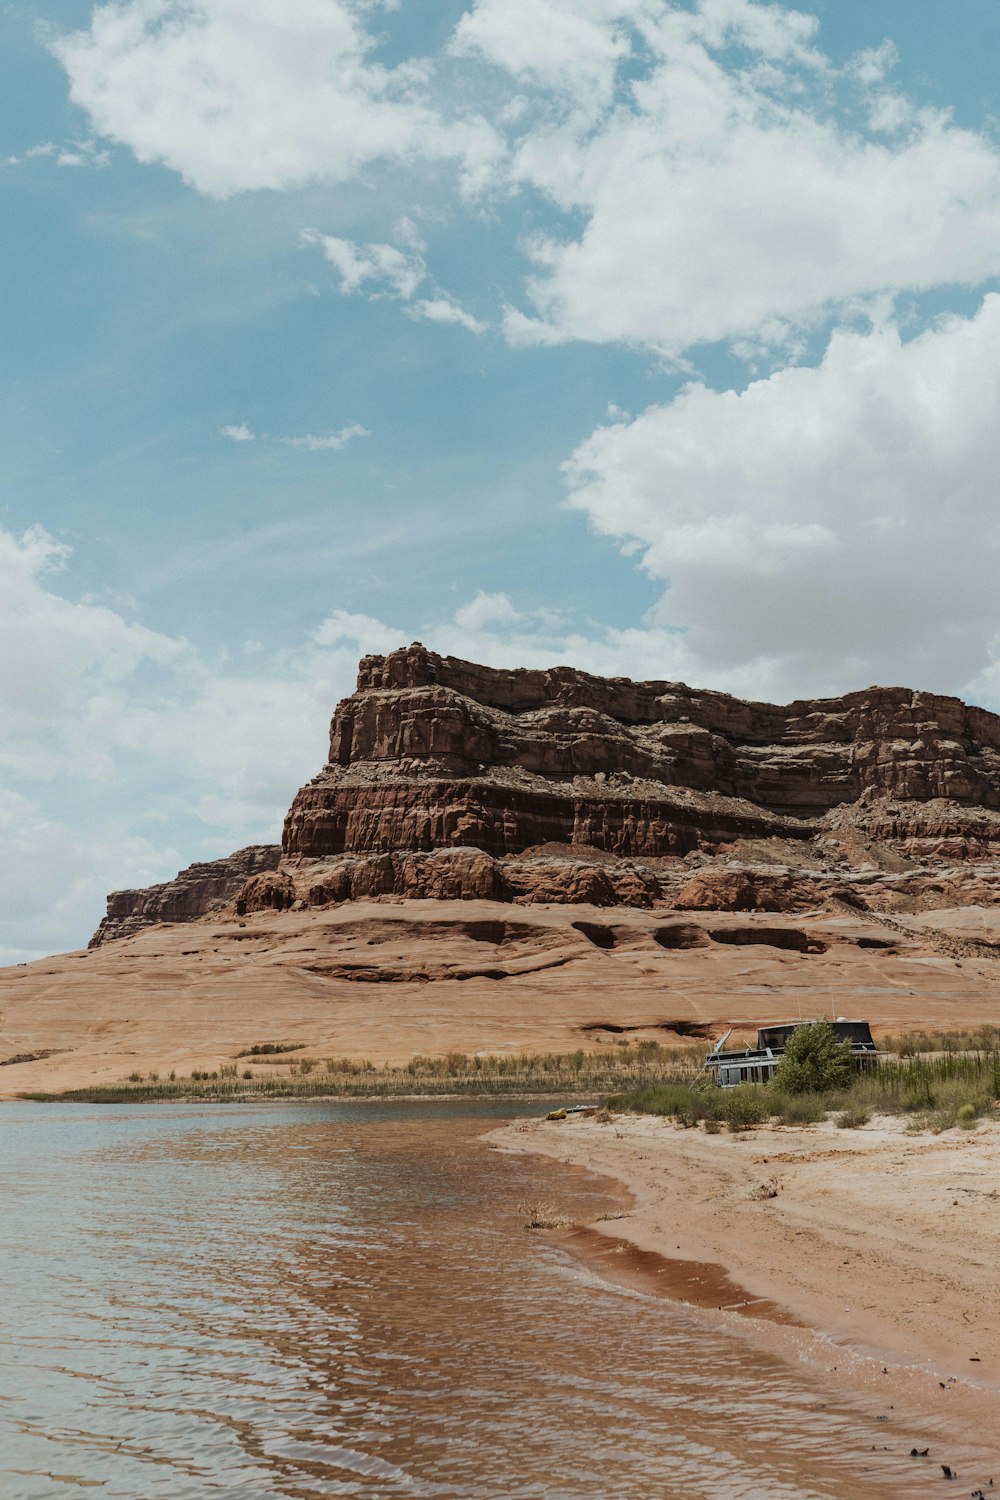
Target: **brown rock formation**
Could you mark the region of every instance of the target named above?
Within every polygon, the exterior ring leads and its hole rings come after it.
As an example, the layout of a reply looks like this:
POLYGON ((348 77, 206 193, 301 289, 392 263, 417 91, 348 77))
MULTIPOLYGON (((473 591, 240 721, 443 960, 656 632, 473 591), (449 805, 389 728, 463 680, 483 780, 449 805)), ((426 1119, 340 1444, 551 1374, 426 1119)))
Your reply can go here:
MULTIPOLYGON (((497 670, 434 654, 416 644, 360 663, 357 691, 338 706, 331 727, 329 763, 294 799, 284 825, 280 869, 276 850, 250 851, 210 866, 195 866, 164 888, 115 894, 95 941, 128 934, 152 921, 188 920, 235 896, 240 914, 372 899, 424 898, 646 907, 668 903, 689 910, 798 911, 840 899, 889 910, 925 909, 935 895, 918 884, 920 868, 978 865, 977 893, 1000 888, 1000 874, 984 867, 1000 858, 1000 718, 950 697, 878 687, 832 699, 768 706, 672 683, 603 679, 565 667, 545 671, 497 670)), ((973 889, 951 874, 942 878, 951 890, 973 889)))
POLYGON ((90 942, 91 949, 113 939, 132 936, 144 928, 163 922, 185 922, 229 906, 249 876, 258 871, 268 871, 277 869, 281 852, 279 846, 249 846, 221 860, 193 864, 178 874, 173 881, 143 889, 114 892, 107 897, 107 913, 90 942))
MULTIPOLYGON (((593 847, 626 857, 651 858, 713 850, 736 839, 812 837, 811 820, 868 792, 917 804, 941 798, 960 811, 930 821, 909 817, 905 842, 947 839, 957 855, 981 850, 1000 835, 1000 819, 968 819, 962 808, 1000 809, 1000 718, 951 698, 878 687, 836 699, 777 707, 689 689, 682 684, 599 679, 564 667, 547 671, 502 671, 438 656, 418 646, 361 661, 357 692, 340 705, 332 723, 329 765, 296 797, 286 822, 282 847, 288 860, 469 845, 501 857, 547 841, 593 847)), ((897 826, 873 822, 872 836, 901 841, 897 826)))
POLYGON ((858 896, 842 882, 832 882, 826 878, 806 877, 800 872, 782 871, 778 872, 723 867, 702 870, 673 895, 672 907, 690 911, 702 910, 792 912, 814 909, 832 900, 856 904, 858 896))

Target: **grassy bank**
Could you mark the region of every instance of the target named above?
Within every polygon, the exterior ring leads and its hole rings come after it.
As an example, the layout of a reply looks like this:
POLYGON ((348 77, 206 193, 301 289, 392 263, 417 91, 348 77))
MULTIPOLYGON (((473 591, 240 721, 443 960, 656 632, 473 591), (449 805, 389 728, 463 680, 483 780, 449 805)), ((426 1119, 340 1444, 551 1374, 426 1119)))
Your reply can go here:
POLYGON ((39 1101, 140 1102, 199 1099, 230 1100, 335 1097, 379 1097, 467 1095, 576 1094, 592 1096, 623 1089, 640 1089, 667 1078, 694 1083, 701 1075, 705 1054, 704 1045, 667 1048, 651 1040, 632 1045, 612 1045, 596 1051, 481 1056, 452 1052, 440 1057, 417 1056, 401 1067, 377 1066, 369 1061, 344 1058, 300 1058, 250 1066, 262 1052, 211 1071, 196 1071, 184 1076, 134 1073, 116 1084, 60 1092, 24 1091, 18 1097, 39 1101))
POLYGON ((943 1048, 933 1055, 884 1056, 878 1068, 858 1075, 848 1087, 816 1093, 785 1094, 776 1083, 723 1090, 699 1081, 666 1080, 613 1094, 607 1101, 611 1109, 668 1116, 687 1126, 703 1123, 708 1130, 726 1127, 736 1132, 775 1119, 784 1124, 813 1124, 832 1115, 843 1128, 862 1127, 875 1113, 908 1117, 917 1129, 973 1128, 980 1118, 994 1113, 1000 1093, 1000 1050, 996 1049, 961 1052, 943 1048))
POLYGON ((848 1088, 789 1096, 773 1085, 721 1090, 708 1083, 704 1072, 705 1044, 666 1047, 654 1041, 621 1042, 592 1051, 511 1055, 468 1055, 454 1051, 438 1057, 417 1056, 397 1068, 344 1057, 317 1058, 289 1056, 290 1047, 264 1043, 212 1071, 194 1071, 186 1075, 136 1072, 113 1084, 62 1091, 23 1091, 20 1098, 42 1101, 145 1102, 200 1099, 224 1101, 350 1097, 574 1095, 605 1098, 612 1109, 666 1115, 683 1124, 742 1129, 775 1117, 785 1123, 809 1124, 833 1114, 846 1126, 863 1124, 875 1113, 909 1116, 922 1129, 971 1124, 992 1110, 1000 1094, 1000 1045, 995 1027, 978 1032, 922 1034, 883 1038, 880 1068, 856 1077, 848 1088))

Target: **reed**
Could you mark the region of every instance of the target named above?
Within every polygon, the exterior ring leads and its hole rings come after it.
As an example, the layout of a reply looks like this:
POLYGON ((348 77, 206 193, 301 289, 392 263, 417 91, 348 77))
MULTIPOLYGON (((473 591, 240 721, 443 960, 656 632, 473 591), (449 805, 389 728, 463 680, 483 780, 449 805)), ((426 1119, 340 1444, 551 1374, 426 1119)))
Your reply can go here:
POLYGON ((196 1070, 185 1077, 135 1073, 113 1085, 65 1091, 59 1094, 35 1092, 20 1095, 25 1098, 94 1102, 147 1102, 186 1099, 237 1100, 286 1098, 511 1095, 600 1095, 613 1090, 651 1086, 669 1078, 690 1088, 703 1073, 704 1047, 688 1045, 670 1048, 653 1041, 627 1042, 595 1051, 579 1049, 566 1053, 472 1054, 450 1051, 441 1056, 417 1055, 401 1066, 378 1065, 369 1059, 302 1057, 275 1066, 272 1053, 266 1054, 271 1064, 266 1071, 245 1069, 241 1078, 235 1063, 227 1063, 212 1071, 196 1070))
POLYGON ((747 1085, 725 1091, 705 1082, 686 1083, 670 1081, 613 1095, 607 1102, 613 1110, 669 1115, 683 1125, 707 1119, 725 1123, 737 1131, 771 1118, 786 1124, 810 1124, 839 1111, 838 1123, 847 1128, 860 1128, 875 1114, 909 1117, 916 1128, 939 1131, 957 1126, 968 1129, 996 1108, 1000 1093, 1000 1047, 987 1050, 941 1050, 934 1054, 884 1055, 878 1067, 858 1074, 846 1088, 786 1097, 774 1083, 764 1086, 747 1085))
MULTIPOLYGON (((771 1118, 786 1124, 807 1125, 835 1113, 854 1129, 876 1114, 909 1117, 919 1129, 972 1128, 1000 1100, 1000 1046, 960 1050, 936 1036, 934 1051, 888 1051, 875 1069, 857 1075, 847 1088, 788 1097, 773 1084, 721 1090, 705 1080, 703 1045, 668 1047, 649 1041, 562 1053, 417 1055, 399 1067, 346 1057, 297 1058, 263 1069, 238 1068, 234 1061, 184 1076, 134 1072, 117 1084, 55 1093, 34 1091, 20 1095, 26 1099, 130 1103, 198 1099, 226 1102, 327 1097, 479 1096, 582 1095, 603 1098, 612 1110, 664 1115, 687 1127, 706 1126, 742 1131, 771 1118)), ((988 1027, 970 1036, 983 1041, 988 1027)))

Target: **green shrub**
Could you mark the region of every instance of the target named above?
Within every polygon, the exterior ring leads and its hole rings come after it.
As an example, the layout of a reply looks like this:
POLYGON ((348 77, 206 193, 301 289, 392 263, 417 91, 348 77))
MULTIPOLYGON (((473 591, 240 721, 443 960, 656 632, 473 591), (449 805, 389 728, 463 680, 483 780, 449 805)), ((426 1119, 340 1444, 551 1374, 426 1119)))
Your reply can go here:
POLYGON ((828 1107, 824 1098, 818 1094, 810 1092, 786 1096, 775 1093, 772 1100, 773 1110, 783 1124, 790 1125, 813 1124, 825 1119, 828 1107))
POLYGON ((839 1042, 829 1021, 819 1020, 810 1024, 798 1026, 789 1037, 774 1077, 776 1091, 787 1096, 823 1092, 846 1087, 852 1079, 854 1069, 849 1042, 839 1042))
POLYGON ((866 1107, 859 1105, 852 1105, 842 1111, 836 1121, 838 1128, 845 1129, 858 1129, 869 1123, 870 1113, 866 1107))
POLYGON ((720 1113, 730 1131, 736 1134, 760 1124, 769 1119, 772 1111, 771 1102, 767 1089, 753 1084, 741 1084, 724 1092, 720 1104, 720 1113))
POLYGON ((978 1114, 975 1104, 968 1102, 959 1107, 957 1111, 957 1122, 960 1127, 964 1129, 971 1129, 975 1127, 978 1118, 978 1114))

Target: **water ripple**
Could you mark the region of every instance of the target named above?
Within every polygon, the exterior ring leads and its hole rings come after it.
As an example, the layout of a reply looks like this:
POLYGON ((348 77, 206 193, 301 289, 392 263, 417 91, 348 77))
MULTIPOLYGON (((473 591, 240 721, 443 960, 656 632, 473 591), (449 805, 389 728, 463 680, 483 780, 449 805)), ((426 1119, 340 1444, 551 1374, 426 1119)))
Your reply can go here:
POLYGON ((117 1109, 16 1108, 0 1119, 0 1348, 0 1471, 4 1500, 45 1500, 93 1491, 127 1500, 349 1496, 354 1500, 606 1500, 838 1500, 921 1492, 904 1462, 910 1435, 830 1407, 824 1393, 704 1314, 604 1284, 523 1228, 522 1202, 534 1194, 585 1220, 605 1206, 598 1183, 489 1151, 476 1141, 492 1111, 467 1104, 117 1109))

